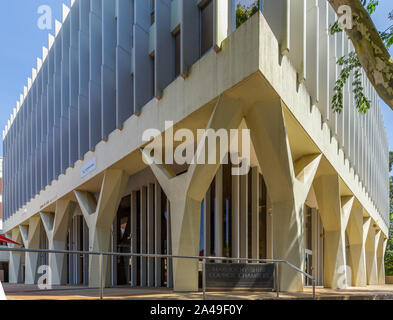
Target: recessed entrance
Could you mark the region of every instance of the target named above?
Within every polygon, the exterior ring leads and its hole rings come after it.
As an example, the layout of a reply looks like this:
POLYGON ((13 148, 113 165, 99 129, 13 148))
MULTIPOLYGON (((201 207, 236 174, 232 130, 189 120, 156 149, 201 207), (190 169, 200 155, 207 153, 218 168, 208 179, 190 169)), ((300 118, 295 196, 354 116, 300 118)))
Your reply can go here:
MULTIPOLYGON (((130 213, 131 207, 130 196, 128 196, 123 198, 120 204, 116 219, 116 229, 117 229, 115 233, 117 237, 116 245, 117 247, 117 252, 123 253, 127 253, 131 252, 131 234, 130 213)), ((116 256, 117 278, 117 285, 125 285, 130 284, 130 257, 116 256)))

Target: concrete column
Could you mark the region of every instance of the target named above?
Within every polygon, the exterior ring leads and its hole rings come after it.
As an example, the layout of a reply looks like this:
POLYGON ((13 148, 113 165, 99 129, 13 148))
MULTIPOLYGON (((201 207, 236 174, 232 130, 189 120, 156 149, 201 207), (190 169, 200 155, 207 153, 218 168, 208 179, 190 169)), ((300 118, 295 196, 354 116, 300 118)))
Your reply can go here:
MULTIPOLYGON (((83 216, 80 222, 82 224, 83 228, 83 236, 81 240, 82 242, 83 247, 83 251, 88 251, 89 249, 89 229, 87 224, 83 216)), ((86 286, 90 285, 89 284, 89 264, 90 258, 85 256, 82 257, 83 271, 83 284, 86 286)))
MULTIPOLYGON (((285 107, 278 97, 267 97, 265 102, 250 107, 246 114, 246 122, 251 134, 251 137, 259 164, 263 173, 270 199, 273 215, 273 258, 288 261, 302 270, 304 265, 303 221, 303 207, 313 181, 322 156, 319 154, 305 155, 293 164, 293 161, 285 125, 284 113, 285 107)), ((279 270, 280 274, 280 288, 284 291, 303 291, 303 275, 286 265, 281 265, 279 270)))
MULTIPOLYGON (((143 186, 140 191, 140 236, 140 253, 144 254, 147 253, 147 223, 146 225, 147 219, 147 188, 143 186)), ((147 258, 143 257, 140 257, 140 286, 144 288, 147 284, 147 258)))
MULTIPOLYGON (((177 255, 187 255, 196 256, 199 254, 200 238, 200 224, 201 202, 207 191, 220 165, 222 159, 229 150, 211 149, 207 151, 216 155, 216 164, 201 164, 203 159, 207 159, 204 152, 197 152, 196 157, 186 173, 176 176, 169 166, 152 163, 151 167, 156 177, 167 196, 170 201, 171 209, 172 249, 172 254, 177 255)), ((207 128, 215 130, 222 129, 237 129, 242 119, 242 106, 241 102, 233 100, 225 96, 221 96, 218 100, 210 119, 207 128)), ((189 259, 175 259, 173 263, 174 287, 175 291, 198 291, 198 261, 189 259)), ((204 151, 207 145, 207 131, 198 144, 198 150, 204 151)), ((150 157, 142 151, 145 158, 150 161, 150 157)))
MULTIPOLYGON (((224 212, 223 207, 223 168, 221 165, 217 173, 215 179, 215 248, 216 256, 222 257, 224 253, 224 249, 223 226, 223 216, 224 212)), ((221 262, 220 260, 216 262, 221 262)))
MULTIPOLYGON (((74 244, 72 248, 72 250, 77 250, 82 247, 83 249, 83 240, 81 232, 80 233, 81 228, 80 223, 82 222, 81 220, 81 216, 77 215, 75 215, 73 221, 72 225, 73 231, 73 240, 74 244)), ((75 283, 73 284, 79 284, 82 282, 83 276, 83 268, 81 259, 79 255, 73 255, 74 259, 74 275, 75 283)))
MULTIPOLYGON (((76 283, 75 278, 75 269, 74 267, 76 255, 70 255, 68 259, 68 270, 67 270, 69 277, 69 284, 74 284, 76 283)), ((74 239, 73 241, 74 236, 73 219, 73 215, 70 219, 70 226, 69 233, 68 246, 69 250, 75 250, 73 249, 73 245, 74 239)))
MULTIPOLYGON (((138 202, 137 196, 137 192, 133 191, 131 195, 131 252, 133 253, 137 253, 137 200, 138 202)), ((137 257, 132 257, 131 260, 131 285, 134 287, 138 286, 137 285, 137 257)))
MULTIPOLYGON (((161 248, 162 240, 162 233, 161 226, 162 220, 161 191, 161 187, 157 181, 155 184, 155 208, 154 223, 155 227, 154 231, 155 233, 155 237, 154 250, 155 254, 162 254, 161 248)), ((161 287, 161 273, 162 259, 156 257, 155 262, 155 287, 161 287)))
MULTIPOLYGON (((147 191, 147 248, 147 253, 154 254, 154 244, 155 246, 154 239, 154 184, 149 184, 147 191)), ((155 258, 147 258, 147 283, 148 287, 154 287, 154 264, 155 258)))
POLYGON ((371 222, 368 232, 366 243, 366 257, 367 279, 367 285, 378 285, 378 276, 377 255, 377 250, 379 239, 381 235, 381 231, 376 229, 376 225, 374 225, 374 221, 371 222))
MULTIPOLYGON (((89 230, 89 251, 108 252, 110 248, 111 227, 115 217, 128 180, 128 175, 122 170, 109 169, 105 171, 98 200, 98 202, 92 193, 85 191, 80 191, 74 190, 75 195, 79 204, 89 230)), ((99 287, 99 256, 93 255, 89 255, 89 287, 99 287)), ((110 284, 109 270, 109 261, 108 257, 104 257, 103 270, 103 278, 105 286, 110 284)))
POLYGON ((251 215, 252 219, 251 224, 251 238, 252 256, 251 258, 255 259, 259 259, 259 174, 258 167, 252 167, 252 188, 251 193, 252 191, 251 202, 252 200, 251 211, 252 209, 251 215))
MULTIPOLYGON (((22 259, 22 253, 14 252, 11 251, 9 254, 9 283, 14 284, 23 282, 22 281, 21 263, 22 259)), ((13 242, 14 241, 20 243, 22 242, 22 240, 19 228, 14 228, 11 232, 11 236, 9 236, 13 242)), ((11 248, 17 247, 16 245, 12 244, 8 244, 8 247, 13 247, 11 248)))
POLYGON ((204 256, 208 256, 212 255, 211 248, 211 190, 210 187, 204 198, 203 212, 204 216, 203 215, 204 246, 204 256))
POLYGON ((345 237, 345 231, 354 201, 354 197, 341 197, 339 183, 339 178, 337 174, 332 173, 330 174, 322 175, 315 180, 314 187, 322 222, 325 230, 324 244, 324 286, 335 289, 340 288, 348 287, 346 270, 345 237))
MULTIPOLYGON (((28 225, 20 225, 19 227, 21 235, 24 245, 26 249, 39 249, 41 228, 41 221, 40 216, 34 216, 29 219, 28 225)), ((38 279, 38 275, 37 271, 38 267, 38 253, 26 252, 25 255, 25 284, 36 284, 38 279)))
POLYGON ((239 176, 233 174, 232 179, 232 258, 236 258, 240 257, 240 217, 239 213, 241 208, 239 207, 240 203, 239 176))
POLYGON ((269 196, 268 194, 266 203, 267 211, 266 223, 267 225, 266 229, 267 245, 267 254, 266 258, 269 259, 273 259, 273 215, 271 203, 269 196))
MULTIPOLYGON (((170 201, 167 199, 166 203, 167 207, 167 254, 170 255, 172 254, 172 242, 171 221, 171 216, 170 201)), ((169 258, 167 258, 167 287, 169 288, 173 288, 173 259, 169 258)))
MULTIPOLYGON (((74 250, 73 251, 77 250, 77 240, 78 236, 77 234, 78 230, 76 226, 76 217, 78 216, 73 216, 71 219, 71 225, 70 229, 72 230, 71 235, 71 245, 70 250, 74 250)), ((72 274, 71 278, 72 280, 72 284, 77 284, 79 283, 78 270, 79 270, 78 265, 79 256, 77 255, 72 255, 72 263, 71 261, 72 274)))
MULTIPOLYGON (((118 257, 114 256, 110 256, 112 257, 109 257, 110 261, 110 280, 111 286, 113 286, 117 285, 117 261, 118 257)), ((110 248, 111 253, 112 252, 116 252, 117 250, 117 235, 118 237, 117 230, 117 219, 114 219, 114 220, 111 227, 110 248)))
POLYGON ((248 222, 249 224, 248 217, 248 192, 249 194, 248 185, 248 175, 241 175, 240 178, 240 258, 248 258, 248 222))
POLYGON ((353 208, 352 212, 350 216, 347 228, 347 232, 349 244, 349 265, 352 273, 351 278, 352 282, 351 285, 357 287, 366 286, 367 284, 366 266, 365 253, 365 243, 367 234, 364 234, 364 227, 363 209, 358 202, 353 208))
MULTIPOLYGON (((40 215, 48 240, 48 250, 65 250, 68 230, 71 222, 71 214, 75 208, 75 203, 68 200, 58 200, 56 203, 55 213, 47 213, 41 212, 40 215)), ((66 255, 62 254, 49 254, 49 263, 52 285, 62 285, 67 283, 66 255)))
MULTIPOLYGON (((70 283, 73 284, 78 284, 79 282, 78 277, 76 272, 80 270, 79 268, 77 269, 76 267, 77 263, 76 261, 80 259, 78 255, 71 255, 70 258, 69 270, 70 276, 70 283)), ((77 216, 74 213, 71 218, 70 228, 69 245, 69 249, 72 250, 76 250, 77 242, 74 240, 77 238, 74 233, 78 231, 78 229, 75 229, 75 219, 73 219, 77 216)))
POLYGON ((384 285, 385 283, 385 272, 384 259, 387 243, 387 239, 384 234, 381 233, 380 238, 378 243, 377 252, 377 264, 378 280, 378 284, 380 285, 384 285))

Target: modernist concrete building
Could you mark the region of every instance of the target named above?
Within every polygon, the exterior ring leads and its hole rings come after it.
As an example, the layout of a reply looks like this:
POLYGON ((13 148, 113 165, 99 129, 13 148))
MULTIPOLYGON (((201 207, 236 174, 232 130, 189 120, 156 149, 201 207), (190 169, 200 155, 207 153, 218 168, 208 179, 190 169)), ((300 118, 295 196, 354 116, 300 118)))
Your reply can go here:
MULTIPOLYGON (((70 7, 64 6, 62 23, 56 21, 56 29, 35 68, 4 132, 4 228, 8 235, 28 248, 38 248, 194 255, 283 259, 313 274, 320 285, 332 288, 384 283, 383 257, 388 233, 388 144, 377 95, 364 74, 361 79, 372 108, 364 116, 356 111, 354 94, 348 84, 344 89, 344 110, 340 114, 332 112, 330 103, 338 73, 337 59, 354 49, 344 33, 330 36, 328 28, 338 18, 326 0, 265 0, 260 12, 236 29, 235 0, 72 0, 70 7), (149 142, 142 139, 144 131, 154 128, 161 133, 154 141, 168 141, 176 129, 251 129, 250 172, 244 175, 231 175, 233 164, 145 165, 140 150, 149 142), (166 127, 166 121, 173 121, 174 127, 166 127)), ((109 258, 104 261, 106 285, 167 286, 179 290, 198 290, 198 262, 190 260, 135 259, 109 258)), ((85 284, 93 287, 98 285, 98 257, 71 256, 12 253, 10 257, 10 282, 37 282, 37 266, 50 263, 53 284, 85 284)), ((297 291, 309 284, 302 275, 282 265, 280 281, 281 290, 297 291)), ((198 147, 204 146, 205 140, 199 139, 198 147)), ((165 144, 165 155, 172 152, 165 144)))

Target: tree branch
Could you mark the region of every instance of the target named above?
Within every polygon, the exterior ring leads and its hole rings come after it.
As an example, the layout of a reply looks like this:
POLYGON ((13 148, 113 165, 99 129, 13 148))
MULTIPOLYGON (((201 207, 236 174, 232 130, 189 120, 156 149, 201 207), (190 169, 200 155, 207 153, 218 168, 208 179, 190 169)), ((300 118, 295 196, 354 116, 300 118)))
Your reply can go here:
POLYGON ((352 42, 361 64, 366 73, 369 80, 376 90, 379 95, 393 111, 393 60, 385 46, 369 14, 360 1, 361 0, 327 0, 337 13, 340 6, 344 5, 351 6, 353 18, 353 28, 345 30, 349 38, 352 42))

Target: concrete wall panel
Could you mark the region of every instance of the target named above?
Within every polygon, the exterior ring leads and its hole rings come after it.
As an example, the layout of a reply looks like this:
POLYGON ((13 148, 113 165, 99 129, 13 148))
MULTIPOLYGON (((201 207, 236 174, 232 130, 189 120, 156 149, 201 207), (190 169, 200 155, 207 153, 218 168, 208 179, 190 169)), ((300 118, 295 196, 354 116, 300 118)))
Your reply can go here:
POLYGON ((290 24, 290 0, 278 0, 276 1, 265 1, 263 5, 263 13, 272 30, 280 45, 280 52, 283 54, 288 53, 290 44, 289 38, 290 34, 289 28, 290 24))
POLYGON ((90 54, 89 50, 90 46, 89 36, 90 32, 90 1, 79 1, 79 68, 79 84, 78 107, 78 159, 83 159, 85 154, 89 151, 89 134, 90 130, 89 121, 89 90, 90 68, 90 54))
POLYGON ((102 58, 102 0, 91 0, 89 27, 90 53, 90 68, 89 91, 89 150, 95 150, 96 145, 101 141, 102 128, 101 107, 101 92, 102 58))
POLYGON ((174 80, 174 40, 170 31, 170 25, 171 21, 170 10, 171 1, 167 0, 156 0, 156 12, 155 29, 156 27, 155 38, 156 47, 155 54, 155 91, 154 95, 159 99, 162 98, 164 88, 165 88, 174 80))
POLYGON ((70 13, 70 37, 69 60, 69 108, 68 117, 69 121, 68 125, 69 131, 69 166, 73 166, 78 159, 78 107, 79 85, 79 20, 79 1, 76 1, 72 7, 70 13))
POLYGON ((306 1, 304 0, 291 0, 290 3, 290 44, 289 57, 293 65, 298 73, 298 82, 304 82, 306 75, 306 33, 307 20, 306 1))
POLYGON ((61 132, 61 108, 62 104, 61 95, 61 74, 62 46, 62 42, 61 38, 62 36, 61 31, 56 35, 56 40, 54 46, 54 106, 54 124, 53 128, 54 142, 53 152, 54 174, 54 179, 57 179, 61 171, 61 138, 60 140, 61 132))
POLYGON ((319 55, 320 55, 319 50, 319 28, 320 30, 319 11, 318 0, 309 0, 306 4, 306 53, 306 85, 308 90, 311 97, 311 102, 313 105, 318 104, 319 100, 319 55))
POLYGON ((132 58, 133 59, 134 81, 134 114, 140 115, 142 111, 142 107, 153 98, 153 74, 154 70, 153 61, 149 55, 149 29, 151 24, 150 17, 150 1, 135 1, 135 13, 133 34, 134 48, 132 58))
POLYGON ((120 129, 123 127, 124 121, 132 115, 134 111, 133 102, 134 104, 134 97, 133 90, 134 88, 132 80, 132 51, 133 41, 132 36, 133 32, 134 12, 134 4, 132 0, 123 1, 117 0, 117 34, 116 57, 116 127, 120 129))
POLYGON ((101 120, 102 124, 101 139, 106 141, 111 132, 116 129, 116 60, 117 24, 115 10, 116 12, 116 1, 102 1, 102 60, 101 83, 102 88, 101 91, 101 120))
POLYGON ((186 1, 183 0, 181 3, 182 8, 181 25, 181 73, 183 77, 187 77, 189 73, 191 67, 198 59, 200 55, 200 28, 199 24, 200 14, 200 10, 197 5, 198 1, 194 0, 186 1))
POLYGON ((61 78, 61 119, 60 123, 61 131, 60 146, 61 150, 61 173, 64 174, 66 170, 69 166, 69 118, 70 96, 70 82, 69 78, 70 64, 69 65, 70 59, 70 20, 68 17, 64 22, 62 28, 62 43, 61 78))

